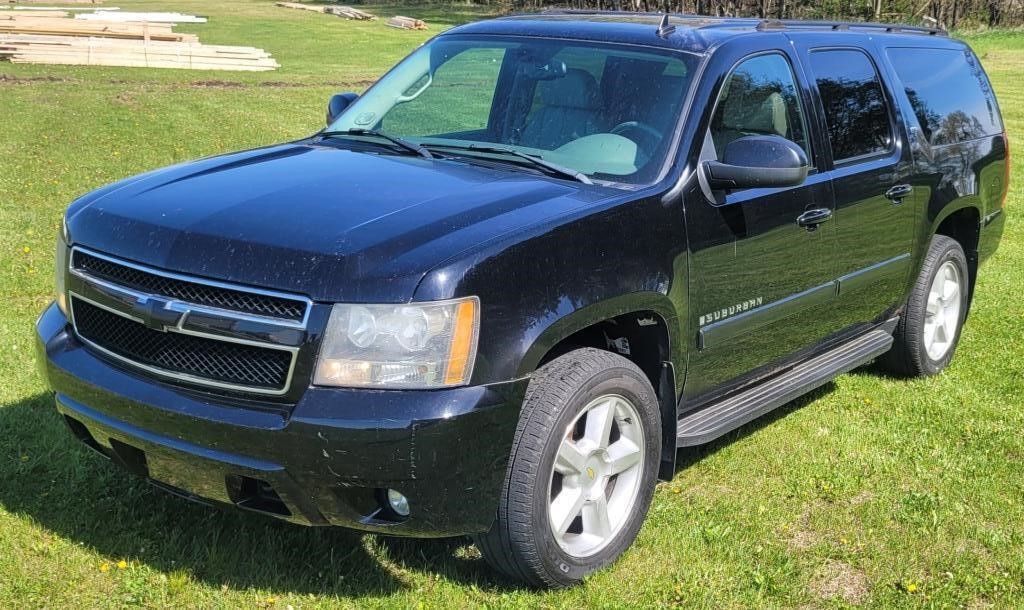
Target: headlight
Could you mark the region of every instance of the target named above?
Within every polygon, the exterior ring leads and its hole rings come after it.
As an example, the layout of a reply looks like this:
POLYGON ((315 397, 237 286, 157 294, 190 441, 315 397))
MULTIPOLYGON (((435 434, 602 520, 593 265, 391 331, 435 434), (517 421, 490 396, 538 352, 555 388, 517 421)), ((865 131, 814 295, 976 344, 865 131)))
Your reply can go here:
POLYGON ((435 388, 465 385, 470 380, 476 354, 479 325, 479 300, 475 297, 447 301, 393 305, 334 304, 321 346, 314 382, 318 385, 381 388, 435 388))
POLYGON ((65 283, 66 274, 68 270, 68 246, 66 240, 63 235, 58 238, 56 246, 55 267, 55 284, 56 302, 60 310, 66 316, 68 315, 67 294, 65 283))

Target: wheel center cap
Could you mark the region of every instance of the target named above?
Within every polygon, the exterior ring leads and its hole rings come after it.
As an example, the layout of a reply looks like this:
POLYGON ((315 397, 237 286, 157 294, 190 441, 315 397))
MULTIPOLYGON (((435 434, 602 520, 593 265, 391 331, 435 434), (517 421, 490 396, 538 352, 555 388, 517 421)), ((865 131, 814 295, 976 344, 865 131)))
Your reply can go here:
POLYGON ((587 460, 583 470, 583 481, 586 487, 591 488, 599 484, 604 474, 604 464, 599 454, 594 454, 587 460))

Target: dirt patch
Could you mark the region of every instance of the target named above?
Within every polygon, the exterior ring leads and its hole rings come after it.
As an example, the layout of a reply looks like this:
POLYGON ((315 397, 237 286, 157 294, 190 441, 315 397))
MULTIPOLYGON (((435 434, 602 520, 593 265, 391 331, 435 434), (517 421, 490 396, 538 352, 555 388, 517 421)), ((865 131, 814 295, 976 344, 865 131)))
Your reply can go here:
POLYGON ((797 550, 806 550, 816 545, 821 540, 821 535, 813 529, 810 522, 811 514, 823 505, 820 500, 814 500, 810 504, 806 505, 800 516, 794 524, 785 529, 789 531, 793 531, 788 541, 790 548, 797 550))
POLYGON ((57 82, 69 82, 71 79, 61 77, 53 76, 20 77, 6 74, 0 74, 0 85, 12 85, 27 84, 57 82))
POLYGON ((206 80, 193 81, 188 85, 195 88, 210 88, 237 89, 244 88, 248 85, 244 83, 214 79, 206 80))
POLYGON ((858 506, 865 503, 872 501, 875 497, 873 492, 865 490, 860 492, 853 497, 849 501, 850 506, 858 506))
POLYGON ((811 548, 817 544, 820 539, 819 535, 813 531, 801 529, 795 532, 789 540, 790 547, 797 550, 806 550, 811 548))
POLYGON ((868 579, 863 572, 844 562, 830 559, 816 572, 810 588, 813 593, 824 600, 840 600, 849 604, 860 605, 867 599, 870 588, 868 579))
POLYGON ((219 79, 208 79, 189 82, 187 86, 202 89, 234 89, 257 88, 296 88, 331 87, 340 89, 349 88, 364 88, 373 84, 375 80, 363 80, 341 83, 321 83, 278 81, 264 81, 253 83, 238 82, 219 79))

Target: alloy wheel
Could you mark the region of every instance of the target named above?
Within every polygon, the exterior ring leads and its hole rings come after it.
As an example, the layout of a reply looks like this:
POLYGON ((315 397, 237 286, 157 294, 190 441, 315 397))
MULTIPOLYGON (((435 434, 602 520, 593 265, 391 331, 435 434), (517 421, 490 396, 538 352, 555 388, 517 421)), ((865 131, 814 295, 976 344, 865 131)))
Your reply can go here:
POLYGON ((645 444, 644 434, 637 408, 623 396, 609 394, 593 399, 567 428, 556 455, 551 477, 549 501, 549 521, 553 535, 564 552, 575 557, 586 557, 597 553, 613 540, 628 520, 639 493, 642 479, 645 444))
POLYGON ((951 348, 955 340, 960 321, 962 301, 961 294, 961 274, 954 262, 946 260, 937 271, 928 293, 923 331, 923 336, 926 352, 931 360, 937 361, 944 357, 951 348))

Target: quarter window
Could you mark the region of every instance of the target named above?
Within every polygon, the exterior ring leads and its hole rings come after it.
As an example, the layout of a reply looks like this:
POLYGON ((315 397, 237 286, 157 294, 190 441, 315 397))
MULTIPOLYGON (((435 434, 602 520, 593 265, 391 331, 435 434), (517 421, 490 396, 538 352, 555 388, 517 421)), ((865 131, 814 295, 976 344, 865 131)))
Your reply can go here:
POLYGON ((803 148, 810 158, 805 133, 804 117, 798 96, 793 73, 788 61, 781 54, 767 54, 750 58, 738 65, 729 76, 722 88, 711 124, 710 131, 719 159, 727 144, 741 137, 753 135, 776 135, 789 139, 803 148))
POLYGON ((836 162, 883 153, 889 150, 893 142, 889 110, 877 70, 866 54, 858 50, 840 49, 813 52, 810 57, 811 68, 815 76, 827 126, 833 157, 836 162))
POLYGON ((990 85, 972 53, 965 50, 910 48, 894 48, 888 50, 888 55, 903 85, 924 136, 933 145, 956 143, 996 134, 1003 130, 990 85))

